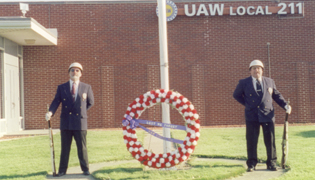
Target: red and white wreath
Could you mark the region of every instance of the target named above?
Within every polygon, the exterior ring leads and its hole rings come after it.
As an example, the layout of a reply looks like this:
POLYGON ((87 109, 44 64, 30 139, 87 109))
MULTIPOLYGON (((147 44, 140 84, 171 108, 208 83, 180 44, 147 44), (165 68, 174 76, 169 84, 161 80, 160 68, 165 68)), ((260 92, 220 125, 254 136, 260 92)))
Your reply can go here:
POLYGON ((197 144, 197 142, 200 136, 200 131, 199 133, 200 125, 199 116, 196 110, 190 101, 178 92, 171 91, 167 91, 162 89, 156 89, 148 92, 140 96, 133 101, 128 107, 124 118, 130 116, 135 119, 138 119, 144 110, 153 106, 158 103, 166 103, 175 107, 184 118, 186 122, 186 129, 187 135, 185 139, 181 145, 175 150, 169 153, 159 154, 155 154, 143 148, 142 144, 137 139, 136 130, 130 128, 130 124, 123 124, 123 138, 128 150, 134 158, 138 160, 143 164, 150 167, 157 168, 167 168, 172 167, 188 159, 188 158, 194 150, 197 144))

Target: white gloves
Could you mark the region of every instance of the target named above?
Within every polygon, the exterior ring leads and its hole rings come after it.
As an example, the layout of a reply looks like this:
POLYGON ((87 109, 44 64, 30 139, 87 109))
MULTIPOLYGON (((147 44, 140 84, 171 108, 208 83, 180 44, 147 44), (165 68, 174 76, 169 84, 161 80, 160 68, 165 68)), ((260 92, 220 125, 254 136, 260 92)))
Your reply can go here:
POLYGON ((45 116, 46 121, 49 121, 51 119, 52 113, 53 112, 47 112, 45 116))
POLYGON ((290 105, 286 105, 285 107, 286 111, 286 113, 291 114, 292 109, 290 105))

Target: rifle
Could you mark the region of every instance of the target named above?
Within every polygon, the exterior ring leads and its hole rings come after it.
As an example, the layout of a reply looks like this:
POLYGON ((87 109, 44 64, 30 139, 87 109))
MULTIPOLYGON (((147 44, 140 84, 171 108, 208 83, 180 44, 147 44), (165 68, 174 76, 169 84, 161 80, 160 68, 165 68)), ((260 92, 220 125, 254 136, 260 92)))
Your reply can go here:
MULTIPOLYGON (((287 113, 286 113, 284 125, 283 137, 282 144, 282 154, 281 165, 282 169, 285 169, 285 165, 287 160, 288 152, 288 148, 289 150, 288 145, 288 118, 289 114, 287 113)), ((288 106, 290 102, 290 101, 288 98, 288 106)))
MULTIPOLYGON (((51 120, 48 120, 49 133, 50 143, 51 160, 52 164, 52 168, 53 176, 57 176, 56 172, 55 161, 54 143, 53 142, 53 133, 51 125, 51 120)), ((49 112, 49 106, 47 103, 47 112, 49 112)))

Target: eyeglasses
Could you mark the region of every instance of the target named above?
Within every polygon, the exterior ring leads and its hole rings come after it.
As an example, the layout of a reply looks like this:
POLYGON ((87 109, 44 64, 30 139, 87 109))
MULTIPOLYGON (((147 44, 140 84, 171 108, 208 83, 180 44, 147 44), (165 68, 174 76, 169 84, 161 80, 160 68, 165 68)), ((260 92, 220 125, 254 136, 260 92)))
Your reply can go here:
POLYGON ((80 70, 78 69, 72 69, 69 71, 74 72, 80 72, 80 70))

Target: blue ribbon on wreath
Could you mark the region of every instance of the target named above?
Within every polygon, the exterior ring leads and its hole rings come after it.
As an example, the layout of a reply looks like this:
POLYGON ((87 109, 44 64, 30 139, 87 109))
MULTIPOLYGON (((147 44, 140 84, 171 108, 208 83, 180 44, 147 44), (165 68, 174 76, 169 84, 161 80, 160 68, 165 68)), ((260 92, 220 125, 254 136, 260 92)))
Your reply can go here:
POLYGON ((139 127, 141 128, 150 134, 158 138, 168 141, 180 144, 183 144, 184 141, 176 139, 171 138, 167 138, 158 134, 151 130, 139 124, 144 124, 166 128, 170 128, 174 129, 185 130, 186 132, 186 126, 177 125, 165 123, 162 123, 153 121, 137 119, 133 119, 131 116, 127 115, 126 117, 127 118, 122 121, 122 125, 125 126, 130 125, 131 130, 132 129, 136 129, 134 128, 139 127))

